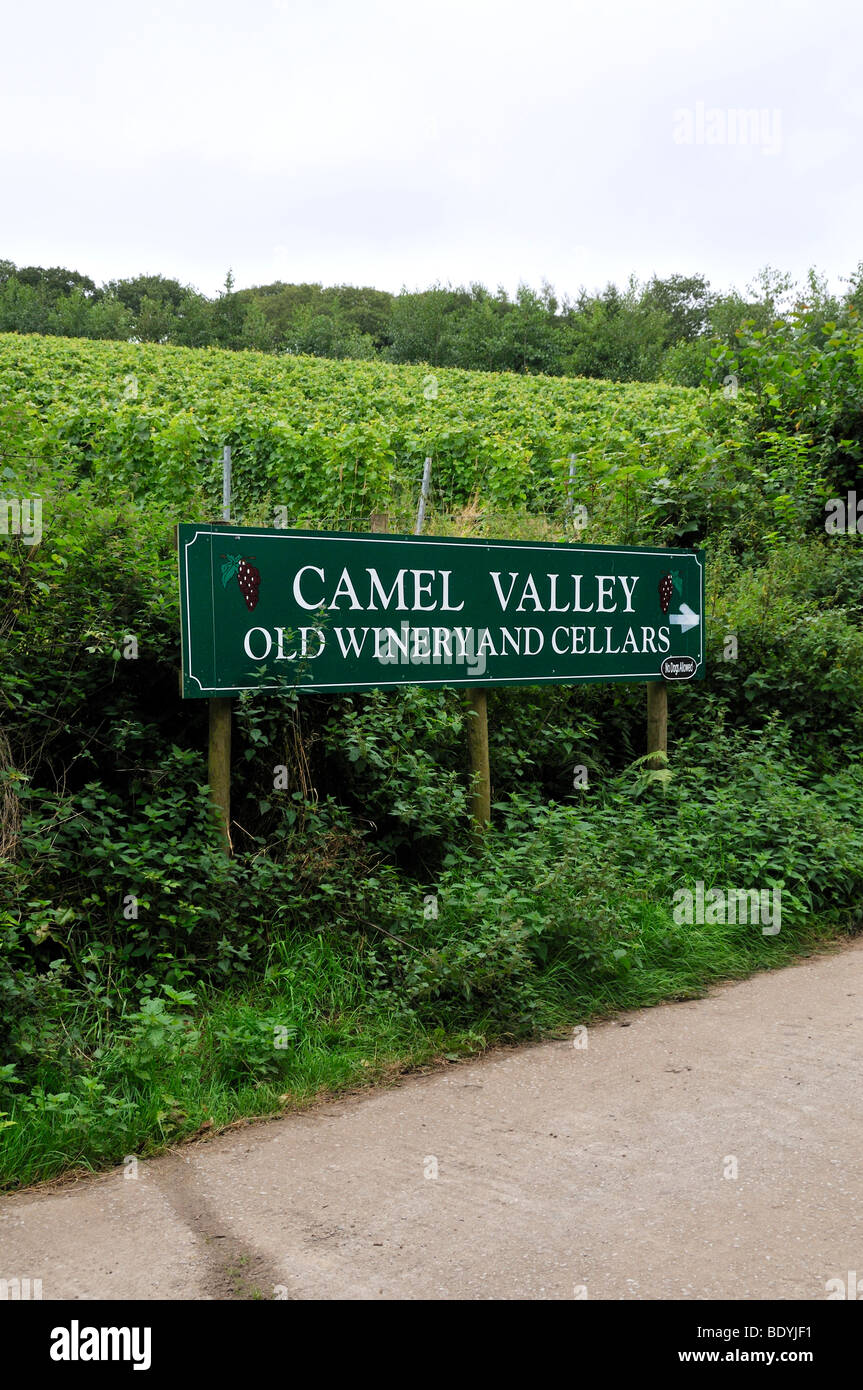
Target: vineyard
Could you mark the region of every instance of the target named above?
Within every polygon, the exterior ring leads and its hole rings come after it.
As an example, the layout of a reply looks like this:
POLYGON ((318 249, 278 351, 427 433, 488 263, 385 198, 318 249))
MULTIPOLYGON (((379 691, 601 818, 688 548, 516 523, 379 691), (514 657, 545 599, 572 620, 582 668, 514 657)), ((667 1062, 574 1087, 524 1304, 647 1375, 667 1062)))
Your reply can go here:
POLYGON ((742 343, 730 389, 701 389, 6 334, 0 342, 0 748, 0 1164, 9 1184, 117 1159, 409 1066, 563 1028, 614 1008, 697 994, 709 981, 780 963, 858 926, 863 875, 863 552, 859 533, 827 534, 824 505, 856 483, 863 439, 859 347, 847 336, 742 343), (366 531, 372 512, 387 512, 390 530, 413 531, 424 459, 433 459, 427 532, 630 545, 698 543, 707 552, 706 680, 672 692, 669 767, 645 768, 643 686, 494 689, 489 698, 494 820, 482 846, 470 839, 465 697, 453 689, 238 698, 234 714, 234 858, 224 858, 206 789, 206 701, 180 701, 175 523, 221 518, 221 450, 231 447, 236 521, 366 531), (678 886, 711 881, 783 885, 782 934, 769 938, 734 925, 680 927, 670 909, 678 886), (4 498, 41 500, 41 535, 15 534, 4 498), (274 1051, 274 1028, 291 1046, 274 1051))
POLYGON ((563 516, 569 486, 570 458, 576 460, 578 500, 614 524, 640 535, 672 513, 667 490, 705 488, 716 503, 734 488, 745 404, 686 388, 521 376, 318 359, 5 335, 0 338, 0 409, 11 410, 30 451, 43 458, 61 460, 78 476, 137 499, 163 499, 181 510, 193 501, 214 515, 221 495, 221 450, 232 446, 238 508, 284 507, 290 524, 325 520, 333 527, 367 522, 370 510, 411 510, 426 457, 432 457, 435 512, 449 515, 477 505, 497 515, 508 510, 563 516))

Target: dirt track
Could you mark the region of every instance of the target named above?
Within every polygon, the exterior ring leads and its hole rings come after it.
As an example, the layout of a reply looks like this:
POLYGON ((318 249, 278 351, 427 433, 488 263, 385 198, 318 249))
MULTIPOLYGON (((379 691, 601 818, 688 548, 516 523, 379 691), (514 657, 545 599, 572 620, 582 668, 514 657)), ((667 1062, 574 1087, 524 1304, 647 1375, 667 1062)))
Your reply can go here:
POLYGON ((170 1298, 409 1299, 588 1298, 825 1298, 825 1282, 863 1268, 863 1235, 858 1217, 863 1180, 863 940, 834 954, 720 989, 706 999, 637 1012, 590 1029, 586 1050, 567 1040, 501 1053, 265 1124, 242 1129, 138 1165, 137 1180, 119 1171, 52 1190, 16 1194, 0 1204, 0 1278, 42 1277, 44 1298, 170 1298))

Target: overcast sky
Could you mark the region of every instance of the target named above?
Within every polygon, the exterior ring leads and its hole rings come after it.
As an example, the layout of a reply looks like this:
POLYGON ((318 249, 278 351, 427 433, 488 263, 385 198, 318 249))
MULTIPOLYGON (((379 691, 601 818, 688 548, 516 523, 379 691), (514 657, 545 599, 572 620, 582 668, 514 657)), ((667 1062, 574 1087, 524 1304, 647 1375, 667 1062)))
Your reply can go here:
POLYGON ((479 280, 492 287, 549 280, 561 293, 652 274, 705 272, 717 288, 744 284, 766 263, 802 275, 813 263, 836 282, 863 258, 863 8, 858 0, 561 0, 188 0, 157 6, 112 0, 33 2, 6 8, 0 110, 2 229, 0 255, 21 264, 66 265, 101 279, 160 271, 215 294, 230 264, 238 286, 279 280, 369 284, 392 290, 479 280), (761 113, 740 140, 738 109, 761 113))

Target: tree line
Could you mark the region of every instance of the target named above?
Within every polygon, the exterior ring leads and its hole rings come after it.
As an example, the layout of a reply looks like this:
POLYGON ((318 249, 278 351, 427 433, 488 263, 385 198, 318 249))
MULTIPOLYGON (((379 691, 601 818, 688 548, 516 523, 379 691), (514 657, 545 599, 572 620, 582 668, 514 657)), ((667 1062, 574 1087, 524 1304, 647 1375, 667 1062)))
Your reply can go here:
POLYGON ((97 283, 87 275, 61 267, 18 266, 0 259, 0 331, 236 349, 506 371, 696 385, 717 374, 743 330, 767 333, 778 318, 805 314, 808 327, 853 321, 863 308, 863 262, 838 294, 813 270, 802 287, 774 270, 764 269, 746 291, 714 292, 704 274, 655 276, 641 283, 633 276, 622 289, 611 283, 602 290, 561 297, 546 283, 538 291, 522 283, 514 297, 501 288, 438 286, 395 294, 366 286, 275 283, 238 290, 229 270, 222 291, 212 298, 159 273, 97 283))

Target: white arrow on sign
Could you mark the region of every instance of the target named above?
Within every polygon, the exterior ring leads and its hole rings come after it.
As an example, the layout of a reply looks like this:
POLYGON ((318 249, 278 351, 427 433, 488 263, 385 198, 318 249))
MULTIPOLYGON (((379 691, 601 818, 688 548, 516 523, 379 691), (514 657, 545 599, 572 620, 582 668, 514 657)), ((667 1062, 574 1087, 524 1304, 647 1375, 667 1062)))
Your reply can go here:
POLYGON ((684 633, 693 627, 698 625, 700 621, 700 615, 696 614, 686 603, 682 603, 680 613, 670 615, 670 623, 679 626, 684 633))

